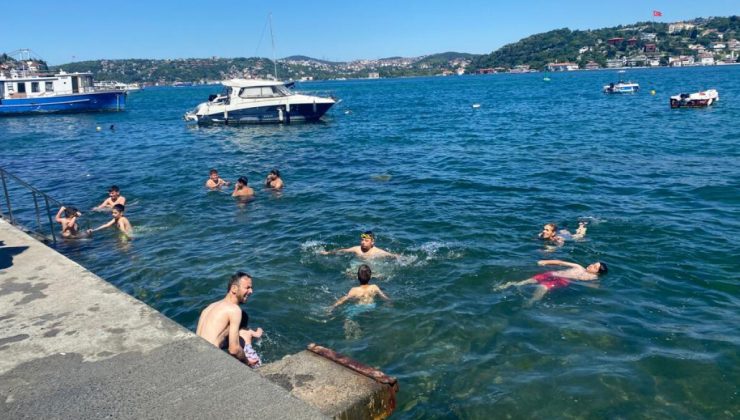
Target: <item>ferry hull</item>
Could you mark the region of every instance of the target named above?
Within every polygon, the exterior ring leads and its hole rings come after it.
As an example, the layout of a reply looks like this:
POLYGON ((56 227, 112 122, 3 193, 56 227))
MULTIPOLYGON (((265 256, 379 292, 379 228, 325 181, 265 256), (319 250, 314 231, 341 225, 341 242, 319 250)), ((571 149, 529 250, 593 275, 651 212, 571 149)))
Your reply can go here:
POLYGON ((61 95, 50 97, 20 98, 4 99, 0 100, 0 116, 45 113, 64 113, 87 112, 110 111, 121 111, 125 109, 126 92, 122 91, 109 91, 105 92, 84 93, 65 95, 61 95))
POLYGON ((283 105, 245 108, 242 109, 196 116, 198 124, 258 124, 281 123, 289 124, 296 122, 305 122, 318 121, 331 107, 335 103, 302 104, 291 104, 289 113, 283 105))

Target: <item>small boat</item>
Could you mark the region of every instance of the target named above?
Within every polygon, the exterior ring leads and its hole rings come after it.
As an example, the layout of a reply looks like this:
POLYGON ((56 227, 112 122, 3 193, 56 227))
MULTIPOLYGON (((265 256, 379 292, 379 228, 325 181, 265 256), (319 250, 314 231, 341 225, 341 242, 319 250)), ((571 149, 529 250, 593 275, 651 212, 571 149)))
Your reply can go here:
POLYGON ((122 111, 125 107, 126 94, 125 90, 112 88, 108 89, 95 89, 92 73, 86 72, 67 73, 62 71, 56 74, 38 74, 22 71, 11 70, 9 77, 0 75, 0 116, 42 113, 71 112, 122 111))
POLYGON ((620 81, 616 83, 611 83, 603 87, 603 92, 609 94, 613 94, 634 93, 639 90, 639 83, 629 82, 620 81))
POLYGON ((719 96, 717 90, 713 89, 689 94, 685 93, 676 95, 670 97, 670 104, 671 108, 678 108, 685 107, 694 108, 707 107, 713 104, 719 100, 719 96))
POLYGON ((286 87, 286 83, 278 81, 250 79, 233 79, 222 82, 224 89, 221 94, 209 96, 208 101, 200 104, 194 109, 184 115, 185 121, 193 121, 200 124, 221 123, 230 124, 253 123, 288 123, 300 121, 317 121, 336 103, 335 99, 306 95, 295 93, 286 87))

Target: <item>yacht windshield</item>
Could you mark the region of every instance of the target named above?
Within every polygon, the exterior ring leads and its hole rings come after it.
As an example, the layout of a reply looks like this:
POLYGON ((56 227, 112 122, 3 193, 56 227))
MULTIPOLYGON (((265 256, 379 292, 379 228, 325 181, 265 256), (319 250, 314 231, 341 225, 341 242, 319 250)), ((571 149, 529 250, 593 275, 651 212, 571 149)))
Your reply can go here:
POLYGON ((269 98, 286 96, 291 93, 282 86, 256 86, 254 87, 247 87, 241 88, 239 95, 242 98, 269 98))

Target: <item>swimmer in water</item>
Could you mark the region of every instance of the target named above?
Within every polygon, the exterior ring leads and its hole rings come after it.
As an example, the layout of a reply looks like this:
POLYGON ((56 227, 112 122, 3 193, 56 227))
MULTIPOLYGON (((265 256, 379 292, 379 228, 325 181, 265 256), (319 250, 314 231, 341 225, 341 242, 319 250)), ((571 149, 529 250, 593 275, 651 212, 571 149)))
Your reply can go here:
POLYGON ((63 237, 71 239, 79 237, 80 234, 77 219, 83 215, 75 208, 62 206, 59 210, 55 218, 56 221, 60 223, 62 227, 62 231, 61 233, 63 237))
POLYGON ((240 198, 249 198, 254 196, 254 190, 248 186, 248 181, 246 177, 240 177, 237 181, 233 192, 231 197, 240 198))
POLYGON ((572 281, 581 281, 585 282, 598 280, 600 275, 608 273, 608 269, 606 264, 602 262, 595 262, 585 267, 574 263, 557 260, 540 260, 537 264, 541 266, 552 265, 556 265, 568 267, 567 269, 556 271, 550 271, 539 274, 525 280, 517 282, 509 282, 495 288, 495 290, 502 290, 514 286, 519 286, 533 284, 538 285, 531 299, 527 303, 527 307, 543 298, 551 289, 565 287, 572 281))
POLYGON ((280 173, 278 169, 272 169, 268 175, 265 181, 265 188, 271 188, 275 190, 279 190, 283 188, 284 184, 280 176, 280 173))
POLYGON ((399 255, 391 253, 374 246, 375 240, 375 234, 371 231, 365 231, 360 236, 361 240, 360 245, 348 248, 331 251, 321 251, 321 255, 325 255, 341 253, 352 253, 361 258, 378 258, 389 257, 398 258, 399 255))
POLYGON ((104 224, 94 229, 88 229, 86 234, 90 235, 94 232, 107 228, 113 227, 114 226, 130 240, 133 233, 133 228, 129 221, 124 215, 125 210, 124 206, 120 204, 113 205, 112 213, 113 219, 107 223, 104 224))
POLYGON ((118 204, 125 205, 126 203, 126 198, 121 195, 119 187, 113 184, 108 191, 109 197, 104 200, 99 206, 92 208, 96 211, 103 210, 112 209, 114 205, 118 204))
POLYGON ((228 186, 229 182, 224 180, 219 177, 219 172, 215 169, 211 169, 209 173, 209 179, 206 181, 205 186, 210 189, 214 190, 219 189, 224 186, 228 186))
POLYGON ((548 223, 544 225, 543 229, 538 236, 542 240, 549 242, 558 246, 562 246, 566 239, 581 239, 585 237, 587 229, 586 226, 587 222, 581 220, 575 234, 571 234, 568 230, 564 229, 559 232, 557 231, 557 227, 555 223, 548 223))
POLYGON ((358 269, 357 277, 360 284, 360 286, 351 288, 347 295, 336 301, 329 309, 330 311, 343 304, 350 299, 357 300, 359 304, 365 304, 365 305, 373 303, 376 294, 385 300, 389 300, 389 297, 385 295, 377 285, 369 285, 372 275, 370 267, 363 263, 358 269))

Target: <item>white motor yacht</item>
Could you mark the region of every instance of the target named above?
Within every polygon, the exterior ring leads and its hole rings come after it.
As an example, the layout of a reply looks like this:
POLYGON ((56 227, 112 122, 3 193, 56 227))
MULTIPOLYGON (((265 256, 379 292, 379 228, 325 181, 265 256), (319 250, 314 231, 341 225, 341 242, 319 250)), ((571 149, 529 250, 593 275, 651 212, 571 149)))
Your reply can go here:
POLYGON ((315 121, 320 119, 336 101, 332 98, 328 98, 299 94, 290 90, 284 82, 268 80, 246 79, 234 79, 222 82, 224 89, 220 95, 211 95, 207 101, 200 104, 194 109, 184 115, 185 121, 193 121, 201 124, 218 123, 232 124, 249 123, 288 123, 300 121, 315 121))

